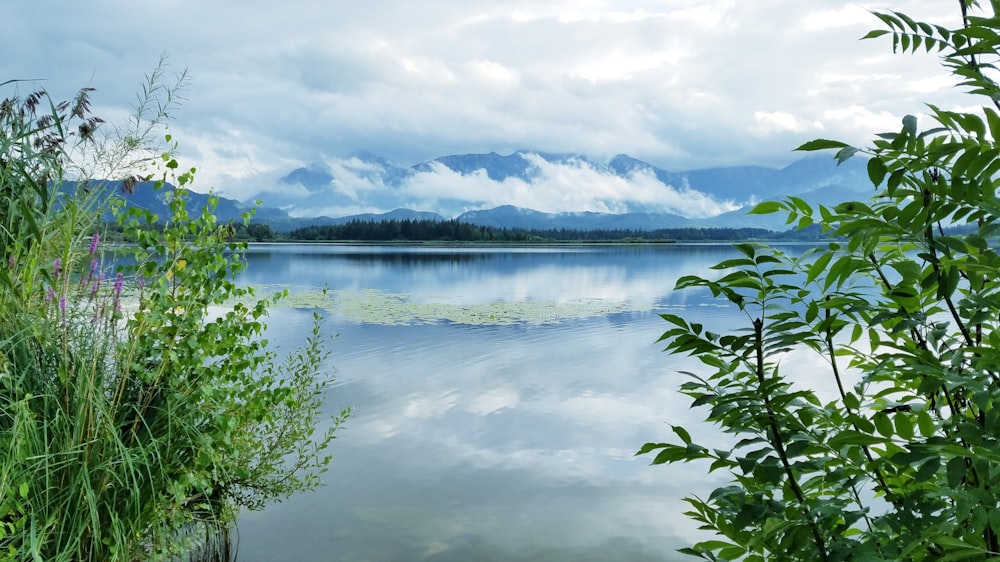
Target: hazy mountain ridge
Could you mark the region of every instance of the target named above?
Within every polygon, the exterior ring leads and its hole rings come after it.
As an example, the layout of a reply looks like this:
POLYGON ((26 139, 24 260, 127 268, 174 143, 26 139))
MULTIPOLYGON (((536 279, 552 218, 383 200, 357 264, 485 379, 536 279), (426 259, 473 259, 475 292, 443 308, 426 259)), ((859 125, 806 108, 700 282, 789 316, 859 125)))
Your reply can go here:
POLYGON ((830 155, 808 156, 779 169, 760 166, 735 166, 671 172, 621 153, 603 164, 578 154, 560 154, 521 150, 504 156, 495 152, 443 156, 405 168, 397 166, 372 153, 357 153, 348 158, 294 170, 281 178, 278 199, 259 194, 266 204, 278 204, 299 221, 308 222, 307 214, 326 214, 312 220, 326 224, 354 219, 379 220, 394 218, 378 209, 411 209, 481 225, 512 228, 639 229, 694 227, 760 227, 784 230, 784 220, 774 216, 746 216, 746 210, 758 201, 796 195, 811 202, 829 204, 871 190, 864 161, 858 157, 838 166, 830 155), (538 210, 531 205, 502 200, 504 195, 519 196, 556 206, 568 194, 577 196, 566 203, 592 207, 538 210), (579 195, 585 188, 601 194, 588 198, 579 195), (349 212, 354 209, 374 209, 361 212, 349 212))
MULTIPOLYGON (((238 220, 261 199, 253 220, 283 231, 310 225, 340 224, 354 220, 443 220, 452 218, 479 225, 503 228, 601 230, 648 230, 668 228, 756 227, 783 230, 788 228, 781 216, 746 215, 746 211, 758 201, 794 195, 814 204, 832 205, 844 200, 866 198, 872 191, 863 159, 853 159, 838 167, 829 156, 809 156, 780 169, 757 166, 723 167, 672 173, 621 153, 604 164, 579 155, 519 151, 505 156, 495 153, 444 156, 403 169, 372 153, 357 153, 346 159, 296 168, 246 202, 220 197, 216 213, 221 221, 238 220), (616 212, 591 210, 544 211, 507 203, 482 204, 492 193, 470 193, 463 199, 464 190, 524 192, 550 190, 558 197, 584 183, 604 191, 597 204, 617 206, 616 212), (710 216, 686 216, 658 208, 657 198, 661 191, 680 204, 692 202, 721 210, 710 216), (376 210, 338 213, 324 212, 340 208, 376 210), (637 195, 646 199, 617 202, 619 192, 624 197, 637 195), (435 181, 454 184, 451 190, 437 189, 435 181)), ((137 185, 133 195, 122 194, 120 182, 93 182, 113 195, 161 216, 167 216, 170 186, 157 193, 150 182, 137 185)), ((197 213, 208 202, 208 195, 191 192, 189 209, 197 213)))

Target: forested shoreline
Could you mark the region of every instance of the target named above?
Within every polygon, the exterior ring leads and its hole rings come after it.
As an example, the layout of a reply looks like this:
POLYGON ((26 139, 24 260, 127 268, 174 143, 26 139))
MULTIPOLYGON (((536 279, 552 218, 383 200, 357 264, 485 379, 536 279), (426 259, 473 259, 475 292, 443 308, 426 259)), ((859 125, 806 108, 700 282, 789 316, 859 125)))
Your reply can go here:
POLYGON ((826 239, 819 228, 778 232, 760 228, 676 228, 649 230, 623 229, 582 230, 561 228, 535 229, 500 228, 473 224, 457 220, 430 220, 395 219, 383 221, 354 220, 341 224, 308 226, 282 233, 263 223, 234 226, 234 237, 255 242, 345 242, 350 241, 373 242, 426 242, 430 241, 459 242, 535 243, 554 242, 596 242, 659 243, 764 240, 811 241, 826 239))

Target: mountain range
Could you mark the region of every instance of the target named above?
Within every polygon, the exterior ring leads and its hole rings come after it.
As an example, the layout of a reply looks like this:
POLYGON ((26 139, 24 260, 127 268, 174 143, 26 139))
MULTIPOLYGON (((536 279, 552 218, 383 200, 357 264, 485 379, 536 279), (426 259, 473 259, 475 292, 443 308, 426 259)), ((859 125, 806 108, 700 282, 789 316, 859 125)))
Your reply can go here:
MULTIPOLYGON (((449 155, 403 168, 369 152, 293 169, 243 202, 221 197, 217 213, 222 221, 237 218, 257 200, 262 201, 254 220, 284 231, 312 224, 334 224, 357 220, 418 219, 456 219, 484 226, 533 229, 623 229, 644 230, 691 227, 756 227, 780 230, 787 228, 780 216, 747 215, 747 210, 760 201, 793 195, 813 204, 831 205, 846 200, 866 198, 872 191, 864 159, 854 158, 838 166, 830 155, 808 156, 781 168, 754 166, 721 167, 678 172, 668 171, 623 154, 601 163, 581 155, 518 151, 505 156, 496 153, 449 155)), ((134 203, 159 213, 166 211, 162 195, 142 184, 131 198, 134 203)), ((196 206, 204 205, 204 195, 193 194, 192 203, 196 206)))

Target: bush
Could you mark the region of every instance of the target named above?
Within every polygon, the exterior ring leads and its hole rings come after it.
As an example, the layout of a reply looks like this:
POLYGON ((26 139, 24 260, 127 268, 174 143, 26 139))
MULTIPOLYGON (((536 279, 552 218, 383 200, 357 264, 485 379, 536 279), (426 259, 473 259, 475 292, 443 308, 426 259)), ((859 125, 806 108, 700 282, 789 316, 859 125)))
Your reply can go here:
POLYGON ((921 131, 914 116, 904 117, 900 131, 882 134, 865 150, 827 139, 804 144, 800 150, 834 149, 839 162, 860 153, 869 156, 868 173, 877 190, 873 199, 814 209, 797 198, 759 204, 755 213, 781 212, 802 229, 814 224, 842 239, 795 258, 769 246, 738 245, 743 256, 718 264, 719 280, 690 277, 679 280, 678 289, 701 288, 726 299, 747 316, 746 329, 719 335, 686 318, 663 315, 671 327, 662 335, 668 352, 696 356, 706 368, 680 387, 695 406, 708 408, 707 420, 733 436, 733 447, 712 450, 695 443, 685 427, 673 427, 678 443, 647 443, 638 453, 655 453, 654 464, 701 460, 730 474, 733 482, 703 497, 688 497, 689 516, 717 535, 681 551, 708 560, 982 560, 1000 557, 1000 260, 996 248, 1000 207, 995 176, 1000 169, 1000 86, 994 81, 1000 26, 995 2, 982 17, 967 12, 973 3, 962 1, 963 27, 953 30, 916 21, 898 12, 876 14, 886 27, 866 37, 891 36, 894 51, 934 51, 966 90, 987 100, 979 112, 948 111, 929 105, 932 125, 921 131), (826 359, 828 402, 803 380, 820 381, 824 375, 798 371, 783 358, 798 350, 817 353, 826 359))
MULTIPOLYGON (((193 179, 194 169, 180 174, 171 150, 150 159, 149 127, 129 127, 117 144, 95 135, 102 121, 89 115, 89 90, 82 90, 72 102, 54 104, 43 91, 0 103, 0 254, 8 267, 0 268, 0 450, 0 558, 51 560, 130 560, 171 557, 197 546, 189 540, 201 528, 228 533, 239 508, 257 508, 316 486, 330 459, 324 452, 349 412, 345 411, 326 422, 320 412, 328 379, 321 370, 329 354, 318 320, 304 346, 280 362, 263 337, 268 303, 281 295, 262 299, 233 282, 244 246, 228 241, 233 227, 217 224, 210 208, 189 217, 183 189, 170 190, 168 181, 185 188, 193 179), (162 221, 115 198, 100 201, 92 184, 64 181, 77 162, 94 156, 110 166, 160 163, 159 187, 170 200, 171 216, 162 221), (134 264, 111 270, 101 260, 99 217, 110 208, 136 244, 124 251, 134 264)), ((159 92, 156 71, 143 91, 146 96, 159 92)), ((123 184, 130 189, 139 177, 131 174, 123 184)), ((139 103, 138 115, 150 107, 139 103)))

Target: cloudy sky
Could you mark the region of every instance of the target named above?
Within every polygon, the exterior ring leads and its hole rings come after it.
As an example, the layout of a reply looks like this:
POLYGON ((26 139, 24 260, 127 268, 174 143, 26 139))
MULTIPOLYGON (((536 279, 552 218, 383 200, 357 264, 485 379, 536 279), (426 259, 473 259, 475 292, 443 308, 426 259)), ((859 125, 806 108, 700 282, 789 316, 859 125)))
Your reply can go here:
POLYGON ((375 152, 404 167, 447 154, 496 151, 505 154, 518 149, 581 153, 600 161, 622 152, 672 171, 740 164, 785 165, 796 157, 791 148, 819 135, 862 144, 876 132, 897 128, 903 113, 919 113, 927 100, 949 107, 964 103, 932 55, 892 55, 888 40, 857 41, 880 23, 866 10, 890 8, 946 27, 959 25, 957 2, 894 0, 873 3, 838 0, 514 0, 358 1, 166 0, 151 2, 46 0, 5 5, 0 79, 39 79, 54 94, 65 97, 81 86, 94 86, 96 112, 113 119, 122 116, 144 77, 164 52, 170 55, 170 73, 187 69, 191 80, 171 127, 180 144, 182 164, 200 167, 198 186, 244 197, 298 166, 343 159, 360 150, 375 152))

